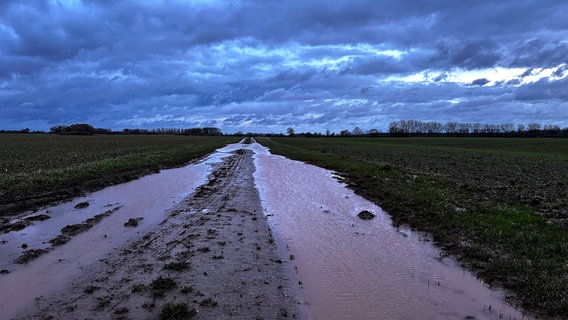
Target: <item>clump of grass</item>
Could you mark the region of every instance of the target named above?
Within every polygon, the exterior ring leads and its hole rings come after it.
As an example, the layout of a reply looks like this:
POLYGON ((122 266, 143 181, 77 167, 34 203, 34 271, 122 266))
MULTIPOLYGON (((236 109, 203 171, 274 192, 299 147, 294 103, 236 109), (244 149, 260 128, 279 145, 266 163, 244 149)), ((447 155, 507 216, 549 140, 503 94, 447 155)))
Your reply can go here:
POLYGON ((163 297, 166 291, 167 291, 171 290, 177 286, 177 285, 174 279, 170 278, 164 278, 160 276, 151 282, 152 293, 154 297, 163 297))
POLYGON ((142 308, 147 309, 151 309, 155 307, 155 304, 152 302, 146 302, 142 304, 142 308))
POLYGON ((114 313, 118 315, 121 315, 129 312, 129 308, 125 307, 121 307, 121 308, 116 309, 114 313))
POLYGON ((97 298, 97 302, 96 309, 98 310, 102 310, 108 306, 109 304, 110 306, 111 301, 110 297, 104 296, 106 297, 99 297, 97 298))
POLYGON ((100 289, 100 287, 91 285, 88 286, 82 291, 87 294, 91 294, 100 289))
POLYGON ((215 307, 219 304, 211 298, 208 298, 204 300, 200 303, 200 306, 205 307, 215 307))
POLYGON ((164 267, 165 270, 182 271, 190 268, 189 264, 185 261, 175 261, 177 262, 173 262, 167 263, 164 267))
POLYGON ((176 303, 172 302, 168 302, 163 306, 159 316, 159 320, 183 320, 190 319, 194 318, 197 314, 197 312, 194 308, 190 309, 187 303, 183 302, 176 303))
POLYGON ((185 286, 181 288, 180 292, 183 294, 187 294, 191 292, 193 292, 193 288, 190 286, 185 286))
POLYGON ((143 217, 140 217, 136 218, 131 218, 126 222, 124 223, 124 227, 136 227, 138 226, 140 221, 144 219, 143 217))
POLYGON ((144 284, 137 284, 132 287, 132 292, 134 293, 143 291, 146 287, 144 284))

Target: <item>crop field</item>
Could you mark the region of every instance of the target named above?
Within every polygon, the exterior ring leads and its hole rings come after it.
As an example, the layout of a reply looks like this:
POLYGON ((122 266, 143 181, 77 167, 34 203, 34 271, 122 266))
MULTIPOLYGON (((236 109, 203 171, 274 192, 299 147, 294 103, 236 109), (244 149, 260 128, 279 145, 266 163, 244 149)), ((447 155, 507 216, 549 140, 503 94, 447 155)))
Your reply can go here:
POLYGON ((414 229, 430 233, 434 242, 442 249, 442 257, 451 256, 491 285, 508 289, 510 301, 540 315, 564 317, 568 314, 568 140, 560 139, 440 138, 296 138, 285 137, 256 139, 276 153, 338 171, 356 192, 382 206, 392 217, 396 225, 406 224, 414 229))
POLYGON ((163 168, 179 166, 213 151, 229 143, 238 141, 238 138, 230 137, 147 136, 141 135, 110 136, 106 135, 84 136, 65 136, 46 134, 0 134, 0 215, 8 215, 40 205, 77 196, 86 191, 91 191, 114 184, 134 179, 145 174, 158 171, 163 168))

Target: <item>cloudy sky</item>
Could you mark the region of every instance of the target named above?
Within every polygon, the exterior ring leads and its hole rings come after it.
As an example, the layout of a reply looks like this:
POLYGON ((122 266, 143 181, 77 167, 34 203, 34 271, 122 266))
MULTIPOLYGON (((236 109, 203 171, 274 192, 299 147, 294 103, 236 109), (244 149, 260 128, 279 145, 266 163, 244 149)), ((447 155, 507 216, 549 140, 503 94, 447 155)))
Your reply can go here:
POLYGON ((216 126, 227 132, 285 132, 290 125, 298 131, 336 131, 355 128, 386 130, 389 122, 397 120, 448 121, 492 123, 537 123, 568 126, 568 3, 564 0, 291 0, 1 0, 0 5, 0 129, 48 130, 53 125, 83 122, 106 128, 177 128, 216 126))

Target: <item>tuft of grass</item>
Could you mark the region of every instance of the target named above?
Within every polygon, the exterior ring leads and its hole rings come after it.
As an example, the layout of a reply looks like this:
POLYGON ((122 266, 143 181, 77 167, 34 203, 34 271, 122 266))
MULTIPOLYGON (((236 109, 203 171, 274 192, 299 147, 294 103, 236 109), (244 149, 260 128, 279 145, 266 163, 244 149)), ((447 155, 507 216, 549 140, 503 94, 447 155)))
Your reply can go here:
POLYGON ((179 303, 172 302, 168 302, 163 306, 159 316, 159 320, 185 320, 194 318, 197 314, 197 312, 194 308, 190 309, 187 303, 183 302, 177 302, 179 303))
POLYGON ((185 286, 181 288, 180 291, 183 294, 187 294, 191 292, 193 292, 193 288, 190 286, 185 286))
POLYGON ((175 261, 177 262, 173 262, 167 263, 164 267, 165 270, 182 271, 190 268, 189 264, 185 261, 175 261))
POLYGON ((100 287, 96 286, 94 286, 90 285, 86 287, 83 292, 89 294, 91 294, 100 289, 100 287))
POLYGON ((163 297, 165 293, 166 292, 176 287, 177 285, 174 279, 170 278, 164 278, 160 276, 152 281, 151 286, 152 291, 152 295, 155 297, 163 297))
POLYGON ((208 298, 204 300, 200 303, 200 306, 205 307, 214 307, 218 306, 218 303, 212 299, 210 298, 208 298))

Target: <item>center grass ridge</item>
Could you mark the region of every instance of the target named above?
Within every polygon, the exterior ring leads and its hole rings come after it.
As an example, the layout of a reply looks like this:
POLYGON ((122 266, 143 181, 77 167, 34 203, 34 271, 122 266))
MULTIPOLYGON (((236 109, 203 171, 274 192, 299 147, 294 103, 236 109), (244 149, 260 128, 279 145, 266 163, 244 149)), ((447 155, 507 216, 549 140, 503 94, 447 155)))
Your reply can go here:
POLYGON ((426 138, 380 139, 358 138, 341 139, 311 138, 258 138, 259 142, 270 148, 271 152, 334 170, 340 173, 355 192, 378 204, 392 216, 394 225, 405 224, 416 230, 431 233, 435 244, 442 249, 441 258, 450 255, 489 284, 506 288, 512 293, 507 299, 513 304, 543 316, 564 317, 568 314, 568 231, 567 192, 564 184, 568 179, 568 153, 565 140, 548 139, 426 138))

